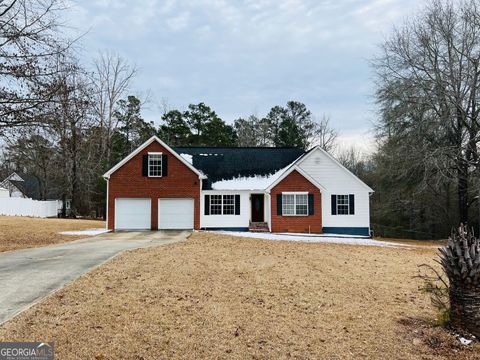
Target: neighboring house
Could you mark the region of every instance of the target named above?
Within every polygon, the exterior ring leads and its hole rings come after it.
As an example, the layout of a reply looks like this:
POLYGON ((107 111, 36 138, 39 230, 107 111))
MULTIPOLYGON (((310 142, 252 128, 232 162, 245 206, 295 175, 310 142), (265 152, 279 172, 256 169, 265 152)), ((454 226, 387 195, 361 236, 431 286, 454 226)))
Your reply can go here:
MULTIPOLYGON (((7 189, 9 193, 9 197, 16 198, 14 197, 26 198, 34 200, 56 200, 58 203, 58 211, 60 215, 63 208, 63 204, 61 192, 51 189, 47 190, 44 197, 40 181, 37 177, 22 173, 14 172, 1 182, 0 183, 0 187, 7 189)), ((66 200, 66 208, 67 216, 70 211, 70 200, 66 200)))
POLYGON ((29 198, 23 192, 18 185, 18 182, 24 182, 23 178, 18 175, 18 174, 14 172, 5 179, 0 183, 0 186, 8 190, 9 192, 9 197, 14 197, 29 198))
POLYGON ((171 148, 157 137, 152 137, 132 153, 103 175, 107 182, 107 227, 113 230, 132 229, 201 229, 260 230, 276 232, 329 233, 370 235, 369 195, 374 191, 339 163, 330 155, 318 146, 307 152, 290 148, 235 148, 187 147, 171 148))
POLYGON ((6 198, 10 197, 10 195, 9 190, 2 187, 0 187, 0 198, 6 198))

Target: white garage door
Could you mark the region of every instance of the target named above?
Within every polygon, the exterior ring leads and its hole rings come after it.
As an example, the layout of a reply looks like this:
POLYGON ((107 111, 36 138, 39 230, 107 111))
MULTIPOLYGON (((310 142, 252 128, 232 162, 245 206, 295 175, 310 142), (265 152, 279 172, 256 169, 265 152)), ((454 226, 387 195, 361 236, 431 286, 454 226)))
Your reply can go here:
POLYGON ((122 230, 140 230, 151 229, 151 199, 131 199, 117 198, 115 205, 115 229, 122 230))
POLYGON ((159 229, 193 229, 194 223, 194 199, 159 199, 158 213, 159 219, 158 221, 159 229))

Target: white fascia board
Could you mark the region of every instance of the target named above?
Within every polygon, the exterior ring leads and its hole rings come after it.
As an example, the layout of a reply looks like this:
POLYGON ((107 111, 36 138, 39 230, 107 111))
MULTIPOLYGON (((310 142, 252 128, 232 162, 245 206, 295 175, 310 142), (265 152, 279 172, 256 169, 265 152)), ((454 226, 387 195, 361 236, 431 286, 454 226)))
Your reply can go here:
POLYGON ((320 189, 321 192, 327 191, 325 187, 319 183, 303 170, 298 166, 298 163, 295 163, 290 169, 285 172, 274 182, 265 190, 270 193, 271 189, 272 189, 285 178, 291 173, 295 170, 297 171, 310 182, 315 186, 320 189))
POLYGON ((207 177, 189 163, 165 143, 160 139, 156 136, 153 136, 145 142, 130 154, 113 167, 103 175, 103 178, 108 179, 112 173, 113 173, 121 167, 139 153, 146 147, 152 143, 152 142, 156 141, 185 165, 202 179, 207 177))

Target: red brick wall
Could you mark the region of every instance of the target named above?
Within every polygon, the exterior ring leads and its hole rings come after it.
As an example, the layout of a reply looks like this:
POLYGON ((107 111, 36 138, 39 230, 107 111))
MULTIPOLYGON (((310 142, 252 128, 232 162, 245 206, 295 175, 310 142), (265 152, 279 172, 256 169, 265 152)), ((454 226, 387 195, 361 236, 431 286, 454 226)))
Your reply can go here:
POLYGON ((108 199, 108 229, 114 229, 115 205, 115 198, 151 198, 152 209, 151 210, 151 229, 155 230, 158 229, 158 198, 194 198, 194 225, 195 229, 199 229, 200 225, 200 180, 195 173, 158 143, 154 141, 111 175, 109 180, 108 199), (142 176, 142 162, 143 156, 149 152, 161 152, 168 157, 168 174, 166 177, 152 178, 142 176))
POLYGON ((271 222, 272 232, 293 232, 308 233, 309 231, 313 233, 322 233, 321 200, 321 194, 319 189, 295 170, 278 184, 271 190, 271 222), (314 215, 304 216, 285 216, 277 215, 277 194, 282 193, 283 192, 306 192, 314 194, 314 215))

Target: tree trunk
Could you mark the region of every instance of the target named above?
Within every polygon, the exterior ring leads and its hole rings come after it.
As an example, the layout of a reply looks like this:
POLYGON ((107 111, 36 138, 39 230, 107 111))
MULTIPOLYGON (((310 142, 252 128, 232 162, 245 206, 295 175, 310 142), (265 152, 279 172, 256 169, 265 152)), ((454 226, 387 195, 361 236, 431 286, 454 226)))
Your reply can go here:
POLYGON ((461 286, 450 286, 449 292, 450 298, 450 316, 451 324, 454 329, 467 331, 480 339, 480 286, 462 284, 461 286))
POLYGON ((457 182, 458 180, 457 189, 458 196, 459 212, 460 222, 464 224, 468 224, 468 166, 466 162, 462 159, 458 167, 457 182))

